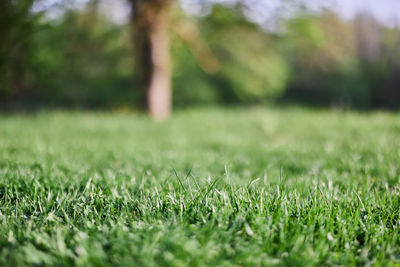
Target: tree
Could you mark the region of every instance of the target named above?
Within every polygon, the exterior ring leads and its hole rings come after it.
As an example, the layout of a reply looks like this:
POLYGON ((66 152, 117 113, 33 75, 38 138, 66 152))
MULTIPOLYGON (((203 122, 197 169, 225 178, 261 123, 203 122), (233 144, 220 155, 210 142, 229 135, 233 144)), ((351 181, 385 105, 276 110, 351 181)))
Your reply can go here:
POLYGON ((34 1, 33 0, 19 1, 4 0, 0 2, 0 98, 8 99, 12 100, 13 104, 18 104, 24 98, 26 98, 27 90, 25 83, 25 74, 31 52, 30 45, 30 38, 36 26, 36 20, 39 14, 34 14, 30 11, 34 1))
POLYGON ((136 52, 136 57, 138 69, 142 86, 145 91, 145 97, 144 104, 151 116, 157 120, 162 120, 167 118, 171 111, 171 68, 170 59, 168 26, 170 9, 173 0, 129 0, 132 5, 132 22, 134 30, 134 44, 136 52))

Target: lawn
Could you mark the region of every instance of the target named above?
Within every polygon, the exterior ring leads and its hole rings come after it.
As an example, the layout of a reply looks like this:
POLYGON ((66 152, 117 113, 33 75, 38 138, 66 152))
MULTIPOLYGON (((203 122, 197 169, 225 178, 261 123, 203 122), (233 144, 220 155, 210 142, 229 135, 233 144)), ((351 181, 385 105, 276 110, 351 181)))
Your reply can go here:
POLYGON ((70 112, 40 112, 34 115, 0 115, 0 265, 104 266, 108 265, 167 266, 265 266, 274 265, 295 266, 340 265, 398 265, 400 261, 400 168, 400 114, 379 112, 367 113, 310 110, 298 108, 253 108, 249 109, 196 109, 178 112, 166 123, 154 123, 142 114, 86 113, 70 112))

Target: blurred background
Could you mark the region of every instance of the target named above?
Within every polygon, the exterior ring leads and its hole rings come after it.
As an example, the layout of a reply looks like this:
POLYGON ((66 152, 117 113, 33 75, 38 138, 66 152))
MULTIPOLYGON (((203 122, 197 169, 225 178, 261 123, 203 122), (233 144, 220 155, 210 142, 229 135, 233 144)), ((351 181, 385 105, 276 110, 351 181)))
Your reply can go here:
POLYGON ((164 82, 172 84, 172 95, 156 93, 158 97, 171 101, 174 107, 230 105, 290 104, 340 108, 369 109, 398 109, 400 105, 400 5, 397 0, 329 0, 325 1, 271 0, 83 0, 0 0, 0 111, 53 108, 132 110, 142 110, 148 108, 149 87, 158 69, 164 70, 164 82), (164 57, 166 62, 157 63, 156 57, 164 57), (156 35, 151 34, 162 28, 166 32, 156 35), (169 14, 162 17, 163 8, 169 14), (168 51, 168 56, 157 50, 168 51))

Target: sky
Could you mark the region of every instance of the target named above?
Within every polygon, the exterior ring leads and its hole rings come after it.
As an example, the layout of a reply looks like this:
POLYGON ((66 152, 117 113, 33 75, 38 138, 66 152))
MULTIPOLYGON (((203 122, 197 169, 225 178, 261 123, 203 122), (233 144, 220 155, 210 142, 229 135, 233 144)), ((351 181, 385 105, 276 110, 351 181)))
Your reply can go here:
MULTIPOLYGON (((359 11, 366 11, 371 13, 380 21, 390 26, 400 26, 400 0, 178 0, 187 12, 197 13, 200 7, 199 3, 204 2, 215 2, 229 4, 240 1, 244 2, 253 7, 250 11, 248 15, 258 22, 265 22, 267 17, 274 13, 280 7, 282 2, 291 3, 298 1, 303 1, 313 9, 319 10, 323 5, 334 9, 342 16, 349 19, 353 18, 359 11)), ((128 21, 129 11, 129 7, 126 0, 101 0, 101 9, 114 21, 118 23, 124 23, 128 21)), ((43 9, 58 3, 62 2, 62 0, 44 0, 40 1, 43 9)), ((74 3, 75 6, 82 7, 87 0, 67 0, 66 3, 74 3)), ((286 4, 286 8, 290 14, 290 4, 286 4)))
POLYGON ((336 0, 337 4, 336 2, 334 5, 340 13, 346 18, 352 18, 357 12, 362 10, 366 10, 372 13, 378 19, 386 24, 394 24, 397 18, 398 24, 400 21, 400 0, 336 0))
MULTIPOLYGON (((362 11, 366 11, 373 14, 379 21, 392 26, 397 23, 399 26, 400 18, 400 0, 283 0, 285 1, 279 0, 208 0, 213 2, 229 4, 240 1, 246 2, 249 5, 255 7, 252 16, 256 19, 254 20, 261 22, 263 18, 278 8, 282 2, 290 3, 300 1, 304 2, 314 10, 318 10, 322 7, 328 7, 332 8, 345 18, 350 19, 354 17, 358 13, 362 11)), ((195 12, 198 8, 198 3, 203 0, 179 0, 181 3, 187 10, 195 12)), ((286 4, 286 6, 290 6, 290 4, 286 4)))

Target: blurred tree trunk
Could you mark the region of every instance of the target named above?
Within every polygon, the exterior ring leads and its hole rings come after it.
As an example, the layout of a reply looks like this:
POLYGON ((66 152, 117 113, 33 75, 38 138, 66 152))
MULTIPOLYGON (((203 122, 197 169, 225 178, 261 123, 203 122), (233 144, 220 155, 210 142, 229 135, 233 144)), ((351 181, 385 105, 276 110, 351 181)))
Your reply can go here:
POLYGON ((153 118, 160 120, 166 119, 170 115, 171 109, 171 69, 170 62, 169 39, 168 27, 170 6, 173 0, 130 0, 132 4, 132 22, 134 29, 134 43, 136 51, 136 55, 137 65, 146 98, 143 102, 153 118))

